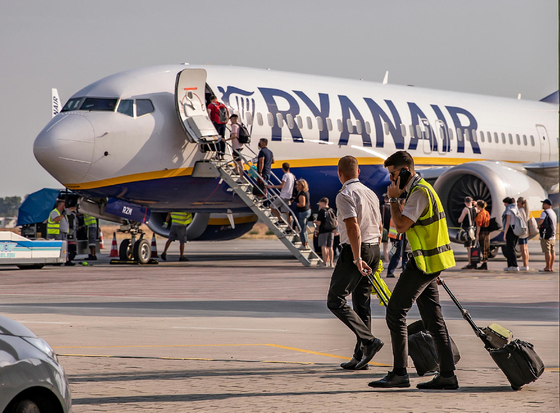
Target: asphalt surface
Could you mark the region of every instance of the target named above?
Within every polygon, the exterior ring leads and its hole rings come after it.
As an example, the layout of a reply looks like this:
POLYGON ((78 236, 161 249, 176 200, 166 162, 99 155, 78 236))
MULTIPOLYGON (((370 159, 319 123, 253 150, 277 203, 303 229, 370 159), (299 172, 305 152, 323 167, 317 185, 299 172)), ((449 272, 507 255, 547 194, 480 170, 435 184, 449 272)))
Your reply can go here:
MULTIPOLYGON (((444 291, 439 292, 448 328, 462 354, 456 370, 461 388, 456 392, 428 392, 416 390, 415 384, 430 379, 418 377, 410 366, 411 389, 373 391, 366 383, 382 377, 392 364, 389 333, 384 320, 384 310, 372 296, 372 332, 387 344, 371 362, 369 371, 349 372, 339 368, 339 363, 350 358, 354 344, 352 333, 327 310, 325 300, 332 269, 302 267, 278 241, 241 241, 187 244, 186 254, 191 261, 178 263, 178 245, 173 244, 166 262, 151 266, 110 266, 107 249, 99 261, 74 267, 46 267, 41 270, 19 270, 12 267, 0 268, 0 313, 24 323, 54 347, 70 379, 75 412, 124 411, 281 411, 308 412, 368 410, 379 411, 452 411, 493 412, 558 411, 559 362, 558 347, 558 273, 538 273, 545 263, 537 242, 530 242, 531 272, 505 273, 503 256, 491 261, 489 272, 460 270, 467 258, 463 248, 456 248, 457 267, 444 273, 447 284, 481 327, 496 321, 514 332, 514 337, 532 342, 548 368, 540 379, 515 393, 444 291)), ((417 308, 411 309, 408 319, 418 319, 417 308)), ((391 289, 397 279, 385 279, 391 289)))

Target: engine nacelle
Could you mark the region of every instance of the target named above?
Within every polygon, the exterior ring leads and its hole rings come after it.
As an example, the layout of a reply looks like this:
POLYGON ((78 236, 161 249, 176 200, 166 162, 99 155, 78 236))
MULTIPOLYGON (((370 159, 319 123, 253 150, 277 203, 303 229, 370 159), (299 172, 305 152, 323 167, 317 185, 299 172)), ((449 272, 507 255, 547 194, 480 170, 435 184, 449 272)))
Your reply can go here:
MULTIPOLYGON (((233 214, 234 226, 233 228, 226 214, 206 213, 193 213, 193 220, 187 227, 187 237, 188 241, 213 241, 230 240, 238 238, 251 230, 254 225, 257 221, 257 216, 253 214, 233 214)), ((170 233, 170 227, 163 228, 163 224, 166 220, 167 216, 167 212, 152 212, 149 220, 147 224, 150 230, 163 237, 168 238, 170 233)))
MULTIPOLYGON (((506 197, 526 197, 529 209, 534 217, 539 215, 542 208, 541 201, 547 198, 547 194, 539 183, 527 175, 527 171, 521 165, 492 161, 479 161, 465 163, 451 168, 441 174, 434 184, 434 188, 439 195, 447 216, 447 222, 450 229, 450 237, 455 238, 459 225, 458 220, 464 207, 464 198, 469 195, 475 200, 482 199, 487 202, 491 217, 495 217, 498 223, 502 222, 501 217, 505 209, 502 200, 506 197)), ((491 233, 491 237, 497 236, 498 232, 491 233)))

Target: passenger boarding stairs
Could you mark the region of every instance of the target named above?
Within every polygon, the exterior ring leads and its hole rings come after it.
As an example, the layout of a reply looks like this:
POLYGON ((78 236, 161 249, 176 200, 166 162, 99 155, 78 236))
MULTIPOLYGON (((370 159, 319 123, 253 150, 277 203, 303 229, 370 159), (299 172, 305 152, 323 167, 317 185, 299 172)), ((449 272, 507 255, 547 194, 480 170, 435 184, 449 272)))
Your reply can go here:
MULTIPOLYGON (((257 172, 256 155, 246 144, 243 151, 251 153, 255 158, 251 160, 241 156, 244 168, 242 177, 238 176, 231 152, 231 148, 228 143, 228 149, 223 161, 214 156, 209 160, 216 168, 224 182, 228 184, 233 191, 259 218, 304 266, 310 266, 322 261, 320 257, 311 249, 300 250, 301 243, 299 239, 300 228, 296 217, 290 207, 283 202, 279 196, 279 190, 274 188, 267 189, 264 196, 253 195, 253 187, 257 185, 257 179, 263 179, 257 172), (278 200, 290 211, 294 229, 290 228, 285 219, 286 215, 281 213, 281 220, 274 215, 268 205, 278 200)), ((278 185, 282 181, 272 173, 269 185, 278 185)))

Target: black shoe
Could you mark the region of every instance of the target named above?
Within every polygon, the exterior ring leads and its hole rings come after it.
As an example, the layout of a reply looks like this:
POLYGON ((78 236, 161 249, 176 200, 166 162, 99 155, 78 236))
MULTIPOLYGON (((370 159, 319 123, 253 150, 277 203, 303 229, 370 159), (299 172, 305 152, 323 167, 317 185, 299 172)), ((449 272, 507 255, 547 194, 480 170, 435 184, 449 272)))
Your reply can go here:
POLYGON ((483 263, 483 264, 475 269, 479 270, 488 270, 487 263, 483 263))
POLYGON ((93 260, 97 260, 97 256, 93 255, 92 254, 90 259, 93 260))
POLYGON ((368 363, 383 346, 385 344, 381 340, 376 338, 373 343, 367 346, 364 346, 363 351, 363 356, 361 360, 357 364, 355 367, 356 370, 358 370, 368 363))
POLYGON ((63 265, 68 266, 75 266, 76 264, 71 261, 68 261, 63 265))
POLYGON ((357 369, 356 366, 359 362, 356 358, 352 358, 350 361, 343 363, 340 365, 343 369, 352 370, 367 370, 369 369, 369 365, 368 364, 364 365, 361 369, 357 369))
POLYGON ((468 265, 462 268, 463 269, 473 269, 474 267, 470 264, 468 264, 468 265))
POLYGON ((189 259, 185 257, 181 257, 180 256, 179 261, 189 261, 189 259))
POLYGON ((161 255, 161 259, 165 261, 166 261, 166 253, 162 253, 161 255))
POLYGON ((395 275, 392 273, 389 274, 389 272, 386 276, 386 278, 395 278, 395 275))
POLYGON ((436 373, 433 379, 427 382, 417 384, 417 389, 431 389, 450 390, 454 390, 459 388, 457 377, 455 375, 450 378, 445 378, 436 373))
POLYGON ((370 382, 368 386, 375 388, 381 388, 410 387, 410 384, 408 374, 401 376, 397 375, 393 372, 389 372, 386 376, 379 380, 370 382))
POLYGON ((83 259, 87 261, 92 260, 97 260, 97 257, 90 254, 89 254, 87 258, 83 259))

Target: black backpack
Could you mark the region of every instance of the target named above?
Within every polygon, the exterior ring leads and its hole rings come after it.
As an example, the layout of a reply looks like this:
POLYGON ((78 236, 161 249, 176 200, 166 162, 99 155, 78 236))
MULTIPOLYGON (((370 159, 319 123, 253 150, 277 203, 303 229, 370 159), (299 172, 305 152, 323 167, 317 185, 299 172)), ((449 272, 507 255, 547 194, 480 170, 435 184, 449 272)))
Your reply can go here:
POLYGON ((335 230, 338 226, 338 223, 336 215, 333 209, 328 207, 325 211, 325 218, 324 229, 327 231, 331 231, 335 230))
POLYGON ((540 225, 539 228, 539 233, 541 238, 547 240, 551 238, 554 234, 553 233, 553 229, 552 220, 549 215, 550 214, 546 213, 546 217, 540 225))
POLYGON ((246 126, 241 123, 239 123, 238 139, 239 143, 243 144, 247 144, 250 143, 250 134, 247 129, 246 126))

